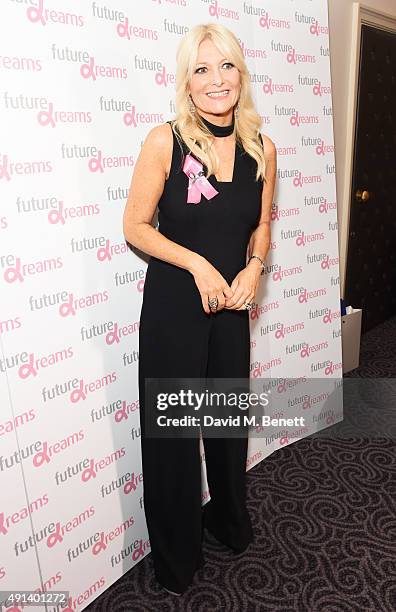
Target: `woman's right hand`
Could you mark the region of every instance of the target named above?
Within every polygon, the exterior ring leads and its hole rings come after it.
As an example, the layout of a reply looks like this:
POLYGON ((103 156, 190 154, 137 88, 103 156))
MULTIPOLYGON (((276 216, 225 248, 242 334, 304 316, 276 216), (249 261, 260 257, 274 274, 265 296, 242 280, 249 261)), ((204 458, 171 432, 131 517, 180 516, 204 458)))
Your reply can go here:
POLYGON ((214 313, 223 309, 225 305, 225 298, 230 298, 233 296, 233 292, 227 282, 217 269, 207 260, 204 257, 200 257, 191 271, 201 296, 202 304, 204 310, 207 314, 214 313), (218 304, 217 309, 211 309, 208 303, 208 299, 212 299, 216 297, 218 298, 218 304))

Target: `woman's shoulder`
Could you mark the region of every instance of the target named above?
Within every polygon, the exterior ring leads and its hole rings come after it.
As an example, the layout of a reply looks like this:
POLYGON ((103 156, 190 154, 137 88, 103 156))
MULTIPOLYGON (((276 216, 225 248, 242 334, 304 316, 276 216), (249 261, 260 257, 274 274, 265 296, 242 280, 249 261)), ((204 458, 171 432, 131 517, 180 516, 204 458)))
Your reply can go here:
POLYGON ((260 133, 261 138, 262 138, 264 150, 264 155, 266 159, 272 159, 276 157, 276 147, 274 143, 271 139, 270 137, 263 133, 260 133))
POLYGON ((156 158, 161 160, 166 175, 166 179, 169 175, 173 148, 173 138, 171 122, 166 122, 153 127, 147 134, 145 141, 145 147, 149 149, 156 158))
POLYGON ((148 133, 146 137, 146 142, 161 149, 168 149, 171 144, 173 139, 171 122, 166 122, 153 127, 148 133))

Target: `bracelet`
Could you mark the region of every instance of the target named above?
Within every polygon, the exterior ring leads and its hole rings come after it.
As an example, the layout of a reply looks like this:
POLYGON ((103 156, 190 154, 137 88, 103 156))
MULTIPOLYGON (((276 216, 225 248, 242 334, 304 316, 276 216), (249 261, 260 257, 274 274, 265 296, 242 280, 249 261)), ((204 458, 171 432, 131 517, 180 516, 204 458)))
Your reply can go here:
POLYGON ((265 273, 264 272, 265 264, 264 260, 262 260, 259 256, 255 255, 251 255, 249 258, 248 263, 249 263, 251 259, 256 258, 260 261, 262 269, 261 274, 265 273))

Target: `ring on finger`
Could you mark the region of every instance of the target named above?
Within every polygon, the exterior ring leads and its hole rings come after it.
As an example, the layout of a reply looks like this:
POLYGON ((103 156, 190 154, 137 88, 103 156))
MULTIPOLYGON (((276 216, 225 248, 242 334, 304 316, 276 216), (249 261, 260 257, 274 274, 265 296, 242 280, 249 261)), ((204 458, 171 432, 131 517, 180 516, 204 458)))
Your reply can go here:
POLYGON ((216 296, 213 298, 209 298, 208 296, 208 305, 211 310, 217 310, 218 306, 218 297, 216 296))

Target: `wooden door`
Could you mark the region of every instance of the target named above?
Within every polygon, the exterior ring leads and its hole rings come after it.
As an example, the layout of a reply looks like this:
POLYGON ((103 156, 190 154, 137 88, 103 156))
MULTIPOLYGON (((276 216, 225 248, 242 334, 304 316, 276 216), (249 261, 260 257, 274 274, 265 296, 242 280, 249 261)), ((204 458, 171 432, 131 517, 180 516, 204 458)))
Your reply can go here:
POLYGON ((362 309, 362 333, 396 314, 396 34, 376 27, 362 25, 358 95, 349 228, 347 259, 344 296, 347 304, 362 309))

